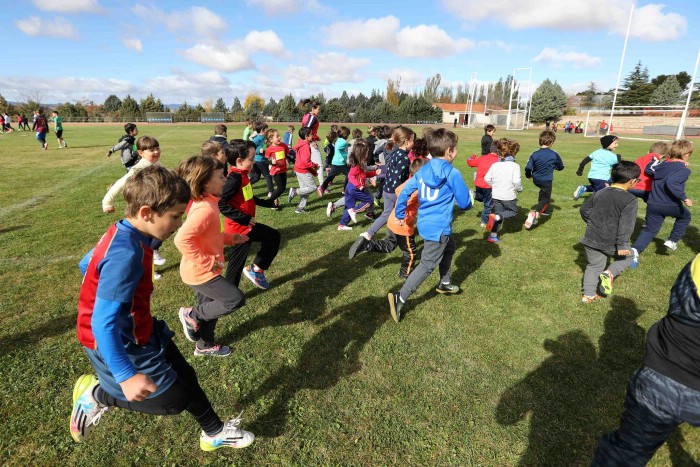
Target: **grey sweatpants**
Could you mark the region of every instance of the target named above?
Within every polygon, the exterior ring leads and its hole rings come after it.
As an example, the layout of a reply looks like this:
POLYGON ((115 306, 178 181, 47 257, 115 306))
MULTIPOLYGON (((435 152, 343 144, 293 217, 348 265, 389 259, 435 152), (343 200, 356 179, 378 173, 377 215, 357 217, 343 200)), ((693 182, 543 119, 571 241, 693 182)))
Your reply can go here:
POLYGON ((237 286, 229 282, 223 277, 219 275, 213 279, 203 284, 195 285, 190 285, 196 291, 198 305, 192 308, 191 317, 198 323, 200 338, 197 345, 200 349, 209 348, 215 344, 214 339, 215 328, 219 318, 229 314, 235 310, 243 306, 245 302, 245 298, 243 294, 237 286))
POLYGON ((310 157, 311 161, 319 166, 318 171, 317 170, 318 175, 319 185, 321 185, 325 178, 325 159, 321 153, 318 147, 317 143, 311 144, 311 153, 310 157))
POLYGON ((421 259, 419 264, 408 277, 400 291, 400 297, 405 301, 421 284, 432 272, 439 265, 440 281, 443 283, 450 283, 451 262, 456 248, 455 242, 451 236, 442 235, 439 242, 427 240, 424 240, 423 250, 421 254, 421 259))
POLYGON ((396 193, 383 192, 384 204, 384 208, 380 216, 376 219, 370 227, 367 232, 369 235, 371 237, 384 226, 387 222, 389 217, 395 206, 397 199, 396 193))
POLYGON ((612 273, 615 278, 619 276, 628 266, 628 257, 618 257, 609 252, 604 252, 585 245, 584 246, 588 262, 584 273, 582 291, 583 295, 591 297, 596 295, 600 274, 607 269, 612 273), (615 258, 613 262, 606 268, 608 257, 615 258))
POLYGON ((317 187, 315 183, 314 176, 310 173, 295 173, 299 184, 299 187, 297 192, 300 197, 300 200, 297 206, 297 209, 304 209, 308 201, 309 195, 316 191, 317 187))

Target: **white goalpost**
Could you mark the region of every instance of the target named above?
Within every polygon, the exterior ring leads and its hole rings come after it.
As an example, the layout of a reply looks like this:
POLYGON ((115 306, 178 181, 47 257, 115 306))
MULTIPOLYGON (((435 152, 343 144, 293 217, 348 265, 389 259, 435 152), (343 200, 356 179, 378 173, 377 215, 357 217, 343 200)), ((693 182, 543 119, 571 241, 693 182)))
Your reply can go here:
POLYGON ((524 130, 529 127, 530 113, 532 94, 532 67, 528 68, 514 68, 511 83, 508 111, 506 122, 506 130, 524 130), (518 72, 523 73, 528 73, 527 82, 522 82, 523 86, 526 90, 526 94, 520 93, 516 94, 516 79, 518 72))
POLYGON ((686 108, 682 105, 673 106, 618 106, 613 109, 588 110, 583 130, 583 137, 599 137, 613 133, 620 138, 627 139, 647 140, 672 139, 676 136, 683 124, 682 117, 686 108))

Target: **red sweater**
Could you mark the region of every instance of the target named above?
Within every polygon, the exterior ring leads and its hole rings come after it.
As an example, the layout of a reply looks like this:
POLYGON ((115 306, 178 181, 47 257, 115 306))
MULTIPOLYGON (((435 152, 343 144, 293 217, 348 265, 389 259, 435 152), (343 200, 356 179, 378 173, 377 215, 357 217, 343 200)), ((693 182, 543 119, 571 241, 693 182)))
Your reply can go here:
POLYGON ((302 119, 302 126, 306 127, 310 127, 312 131, 312 141, 317 141, 320 139, 317 134, 319 126, 319 119, 310 113, 306 113, 302 119))
POLYGON ((286 155, 289 151, 288 146, 284 143, 281 142, 279 145, 267 147, 265 154, 265 157, 269 159, 271 163, 269 170, 271 175, 275 175, 279 173, 287 173, 287 168, 286 155))
POLYGON ((225 216, 224 227, 224 233, 237 233, 245 235, 252 229, 249 225, 250 219, 255 216, 256 210, 256 203, 253 194, 252 186, 248 176, 248 172, 231 166, 227 180, 223 190, 219 205, 220 211, 225 216))
POLYGON ((305 140, 300 140, 294 147, 296 154, 296 158, 294 166, 294 171, 297 173, 310 173, 314 175, 317 175, 316 169, 319 167, 311 161, 311 151, 309 142, 305 140))
POLYGON ((498 155, 494 153, 488 153, 477 158, 473 156, 466 160, 470 167, 476 167, 476 178, 474 183, 476 187, 487 189, 493 188, 485 182, 484 177, 493 164, 499 161, 498 155))
POLYGON ((350 168, 348 179, 350 184, 351 184, 360 190, 364 188, 367 177, 372 177, 376 175, 376 170, 368 170, 370 171, 360 169, 357 165, 350 168))
POLYGON ((637 159, 635 162, 640 168, 641 172, 640 177, 640 182, 636 184, 633 188, 639 190, 650 192, 652 188, 652 184, 653 178, 645 174, 645 170, 648 164, 654 159, 661 161, 661 156, 655 153, 649 153, 637 159))

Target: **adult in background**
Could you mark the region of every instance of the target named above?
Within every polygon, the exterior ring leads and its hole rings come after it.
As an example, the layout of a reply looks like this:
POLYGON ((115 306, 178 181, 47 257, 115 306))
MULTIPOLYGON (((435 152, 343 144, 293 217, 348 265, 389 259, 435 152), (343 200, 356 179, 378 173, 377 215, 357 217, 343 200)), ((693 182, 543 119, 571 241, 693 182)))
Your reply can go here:
POLYGON ((303 100, 303 105, 308 109, 302 118, 301 123, 303 127, 311 128, 311 141, 310 145, 311 149, 311 161, 319 166, 318 175, 319 184, 323 183, 325 176, 325 165, 324 160, 318 147, 319 138, 317 133, 320 123, 318 116, 320 112, 320 104, 310 99, 303 100))

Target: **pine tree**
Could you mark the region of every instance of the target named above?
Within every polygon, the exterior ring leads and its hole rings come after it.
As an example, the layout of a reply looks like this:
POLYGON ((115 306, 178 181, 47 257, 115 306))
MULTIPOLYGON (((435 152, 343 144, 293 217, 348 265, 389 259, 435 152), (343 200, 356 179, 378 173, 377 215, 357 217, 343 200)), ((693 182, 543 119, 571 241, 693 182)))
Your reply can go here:
POLYGON ((142 115, 138 103, 129 94, 122 100, 122 105, 120 111, 120 115, 123 119, 128 120, 140 120, 142 115))
POLYGON ((214 112, 218 112, 226 114, 228 111, 227 107, 223 99, 222 98, 218 98, 214 106, 213 110, 214 112))
POLYGON ((113 94, 108 96, 104 102, 103 107, 104 111, 109 112, 114 112, 119 111, 122 105, 122 101, 115 95, 113 94))
POLYGON ((532 97, 530 119, 534 122, 540 123, 549 120, 558 121, 563 114, 566 108, 566 104, 567 100, 566 95, 561 87, 556 81, 553 84, 548 78, 537 87, 532 97))
POLYGON ((297 105, 295 100, 292 94, 288 94, 279 101, 277 110, 277 114, 274 118, 278 121, 287 122, 293 122, 300 121, 302 115, 301 111, 297 105))
POLYGON ((140 108, 142 113, 151 112, 163 112, 163 106, 159 99, 157 102, 153 95, 154 94, 149 94, 146 98, 141 100, 140 104, 140 108))
POLYGON ((631 73, 628 75, 623 84, 622 91, 618 95, 616 106, 627 106, 644 105, 648 104, 652 93, 654 89, 654 85, 650 83, 648 69, 643 67, 640 60, 631 73))
POLYGON ((583 97, 581 104, 582 104, 582 107, 595 107, 595 98, 597 91, 595 83, 591 81, 588 86, 587 90, 582 93, 583 97))
POLYGON ((680 103, 683 90, 674 75, 671 75, 666 78, 651 94, 649 102, 653 105, 659 105, 666 106, 675 105, 680 103))

